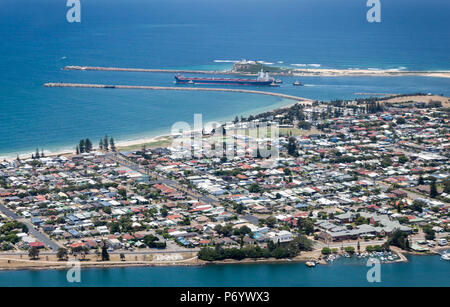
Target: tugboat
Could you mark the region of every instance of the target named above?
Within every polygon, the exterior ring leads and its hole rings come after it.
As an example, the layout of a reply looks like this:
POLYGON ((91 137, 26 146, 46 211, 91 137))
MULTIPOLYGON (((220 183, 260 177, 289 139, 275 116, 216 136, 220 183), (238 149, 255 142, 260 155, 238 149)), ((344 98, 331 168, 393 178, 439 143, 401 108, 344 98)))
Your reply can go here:
POLYGON ((296 81, 292 84, 295 86, 303 86, 303 84, 297 80, 298 81, 296 81))

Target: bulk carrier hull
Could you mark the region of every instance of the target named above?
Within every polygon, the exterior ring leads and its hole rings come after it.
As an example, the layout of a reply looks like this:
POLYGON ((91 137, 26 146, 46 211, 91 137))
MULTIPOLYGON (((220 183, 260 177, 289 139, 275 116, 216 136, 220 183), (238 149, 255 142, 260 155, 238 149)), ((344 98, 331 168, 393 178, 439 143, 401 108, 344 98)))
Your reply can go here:
POLYGON ((183 84, 209 84, 232 85, 239 85, 262 86, 269 86, 275 84, 273 79, 266 80, 250 79, 243 79, 221 78, 208 78, 186 77, 178 75, 175 77, 176 83, 183 84))

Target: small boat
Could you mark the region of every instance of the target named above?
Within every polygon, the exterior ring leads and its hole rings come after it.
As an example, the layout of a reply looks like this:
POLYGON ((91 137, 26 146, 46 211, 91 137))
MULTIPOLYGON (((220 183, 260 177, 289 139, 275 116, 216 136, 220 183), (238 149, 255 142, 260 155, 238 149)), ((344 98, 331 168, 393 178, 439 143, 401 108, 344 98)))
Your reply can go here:
POLYGON ((312 261, 307 261, 306 264, 306 266, 311 267, 315 267, 316 265, 316 263, 312 261))
POLYGON ((345 252, 344 257, 349 258, 350 258, 350 256, 347 252, 346 254, 345 252))
POLYGON ((276 79, 274 82, 278 84, 281 84, 282 82, 282 80, 280 79, 276 79))
POLYGON ((298 81, 296 81, 292 84, 295 86, 303 86, 303 84, 297 80, 298 81))
POLYGON ((441 256, 441 260, 444 260, 449 261, 450 259, 450 254, 449 254, 445 251, 441 256))

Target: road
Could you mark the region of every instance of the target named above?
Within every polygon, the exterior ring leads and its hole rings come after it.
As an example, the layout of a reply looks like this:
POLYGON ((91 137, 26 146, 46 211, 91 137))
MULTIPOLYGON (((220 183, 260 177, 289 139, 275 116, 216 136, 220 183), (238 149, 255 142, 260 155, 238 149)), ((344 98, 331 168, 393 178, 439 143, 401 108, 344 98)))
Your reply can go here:
POLYGON ((203 195, 197 192, 182 186, 176 181, 163 176, 154 172, 152 172, 144 167, 137 164, 129 160, 121 154, 113 153, 107 153, 106 157, 118 163, 123 166, 131 169, 142 174, 150 176, 151 178, 155 178, 159 182, 165 185, 178 191, 181 191, 187 194, 193 198, 197 198, 201 202, 219 205, 221 202, 212 196, 203 195))
POLYGON ((42 232, 41 232, 34 227, 34 225, 27 220, 21 217, 9 209, 1 202, 0 203, 0 211, 4 214, 13 219, 23 223, 28 227, 28 233, 41 242, 49 248, 54 251, 56 251, 61 247, 57 243, 50 239, 47 235, 42 232))

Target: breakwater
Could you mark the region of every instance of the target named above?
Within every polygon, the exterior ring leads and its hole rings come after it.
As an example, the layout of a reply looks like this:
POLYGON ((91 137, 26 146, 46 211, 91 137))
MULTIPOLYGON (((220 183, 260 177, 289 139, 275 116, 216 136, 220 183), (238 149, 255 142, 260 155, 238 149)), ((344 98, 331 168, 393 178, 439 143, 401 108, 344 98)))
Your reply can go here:
POLYGON ((254 75, 256 76, 257 74, 229 71, 222 71, 200 70, 190 70, 168 69, 157 69, 135 68, 127 68, 109 67, 87 66, 65 66, 63 70, 70 70, 93 71, 108 71, 131 72, 140 72, 163 73, 181 73, 204 74, 215 75, 219 74, 224 75, 245 75, 250 76, 254 75))
POLYGON ((44 86, 47 87, 61 87, 84 88, 92 88, 115 89, 129 89, 152 90, 162 90, 185 91, 210 91, 225 92, 246 93, 264 95, 273 96, 277 97, 301 102, 311 104, 314 100, 309 99, 301 97, 271 92, 253 90, 239 89, 214 88, 194 87, 184 87, 182 86, 178 87, 148 86, 122 85, 93 84, 66 83, 45 83, 44 86))
MULTIPOLYGON (((313 76, 333 77, 354 76, 418 76, 431 77, 450 78, 450 71, 446 70, 438 71, 417 71, 395 70, 390 70, 350 69, 344 69, 304 68, 300 69, 296 68, 292 69, 284 70, 278 66, 279 71, 269 71, 272 76, 292 76, 296 77, 313 76)), ((258 74, 249 72, 228 70, 229 71, 191 70, 161 69, 131 68, 108 67, 88 66, 65 66, 63 70, 100 71, 136 72, 167 73, 188 73, 197 74, 220 75, 256 76, 258 74)), ((276 69, 274 66, 272 69, 276 69)))

